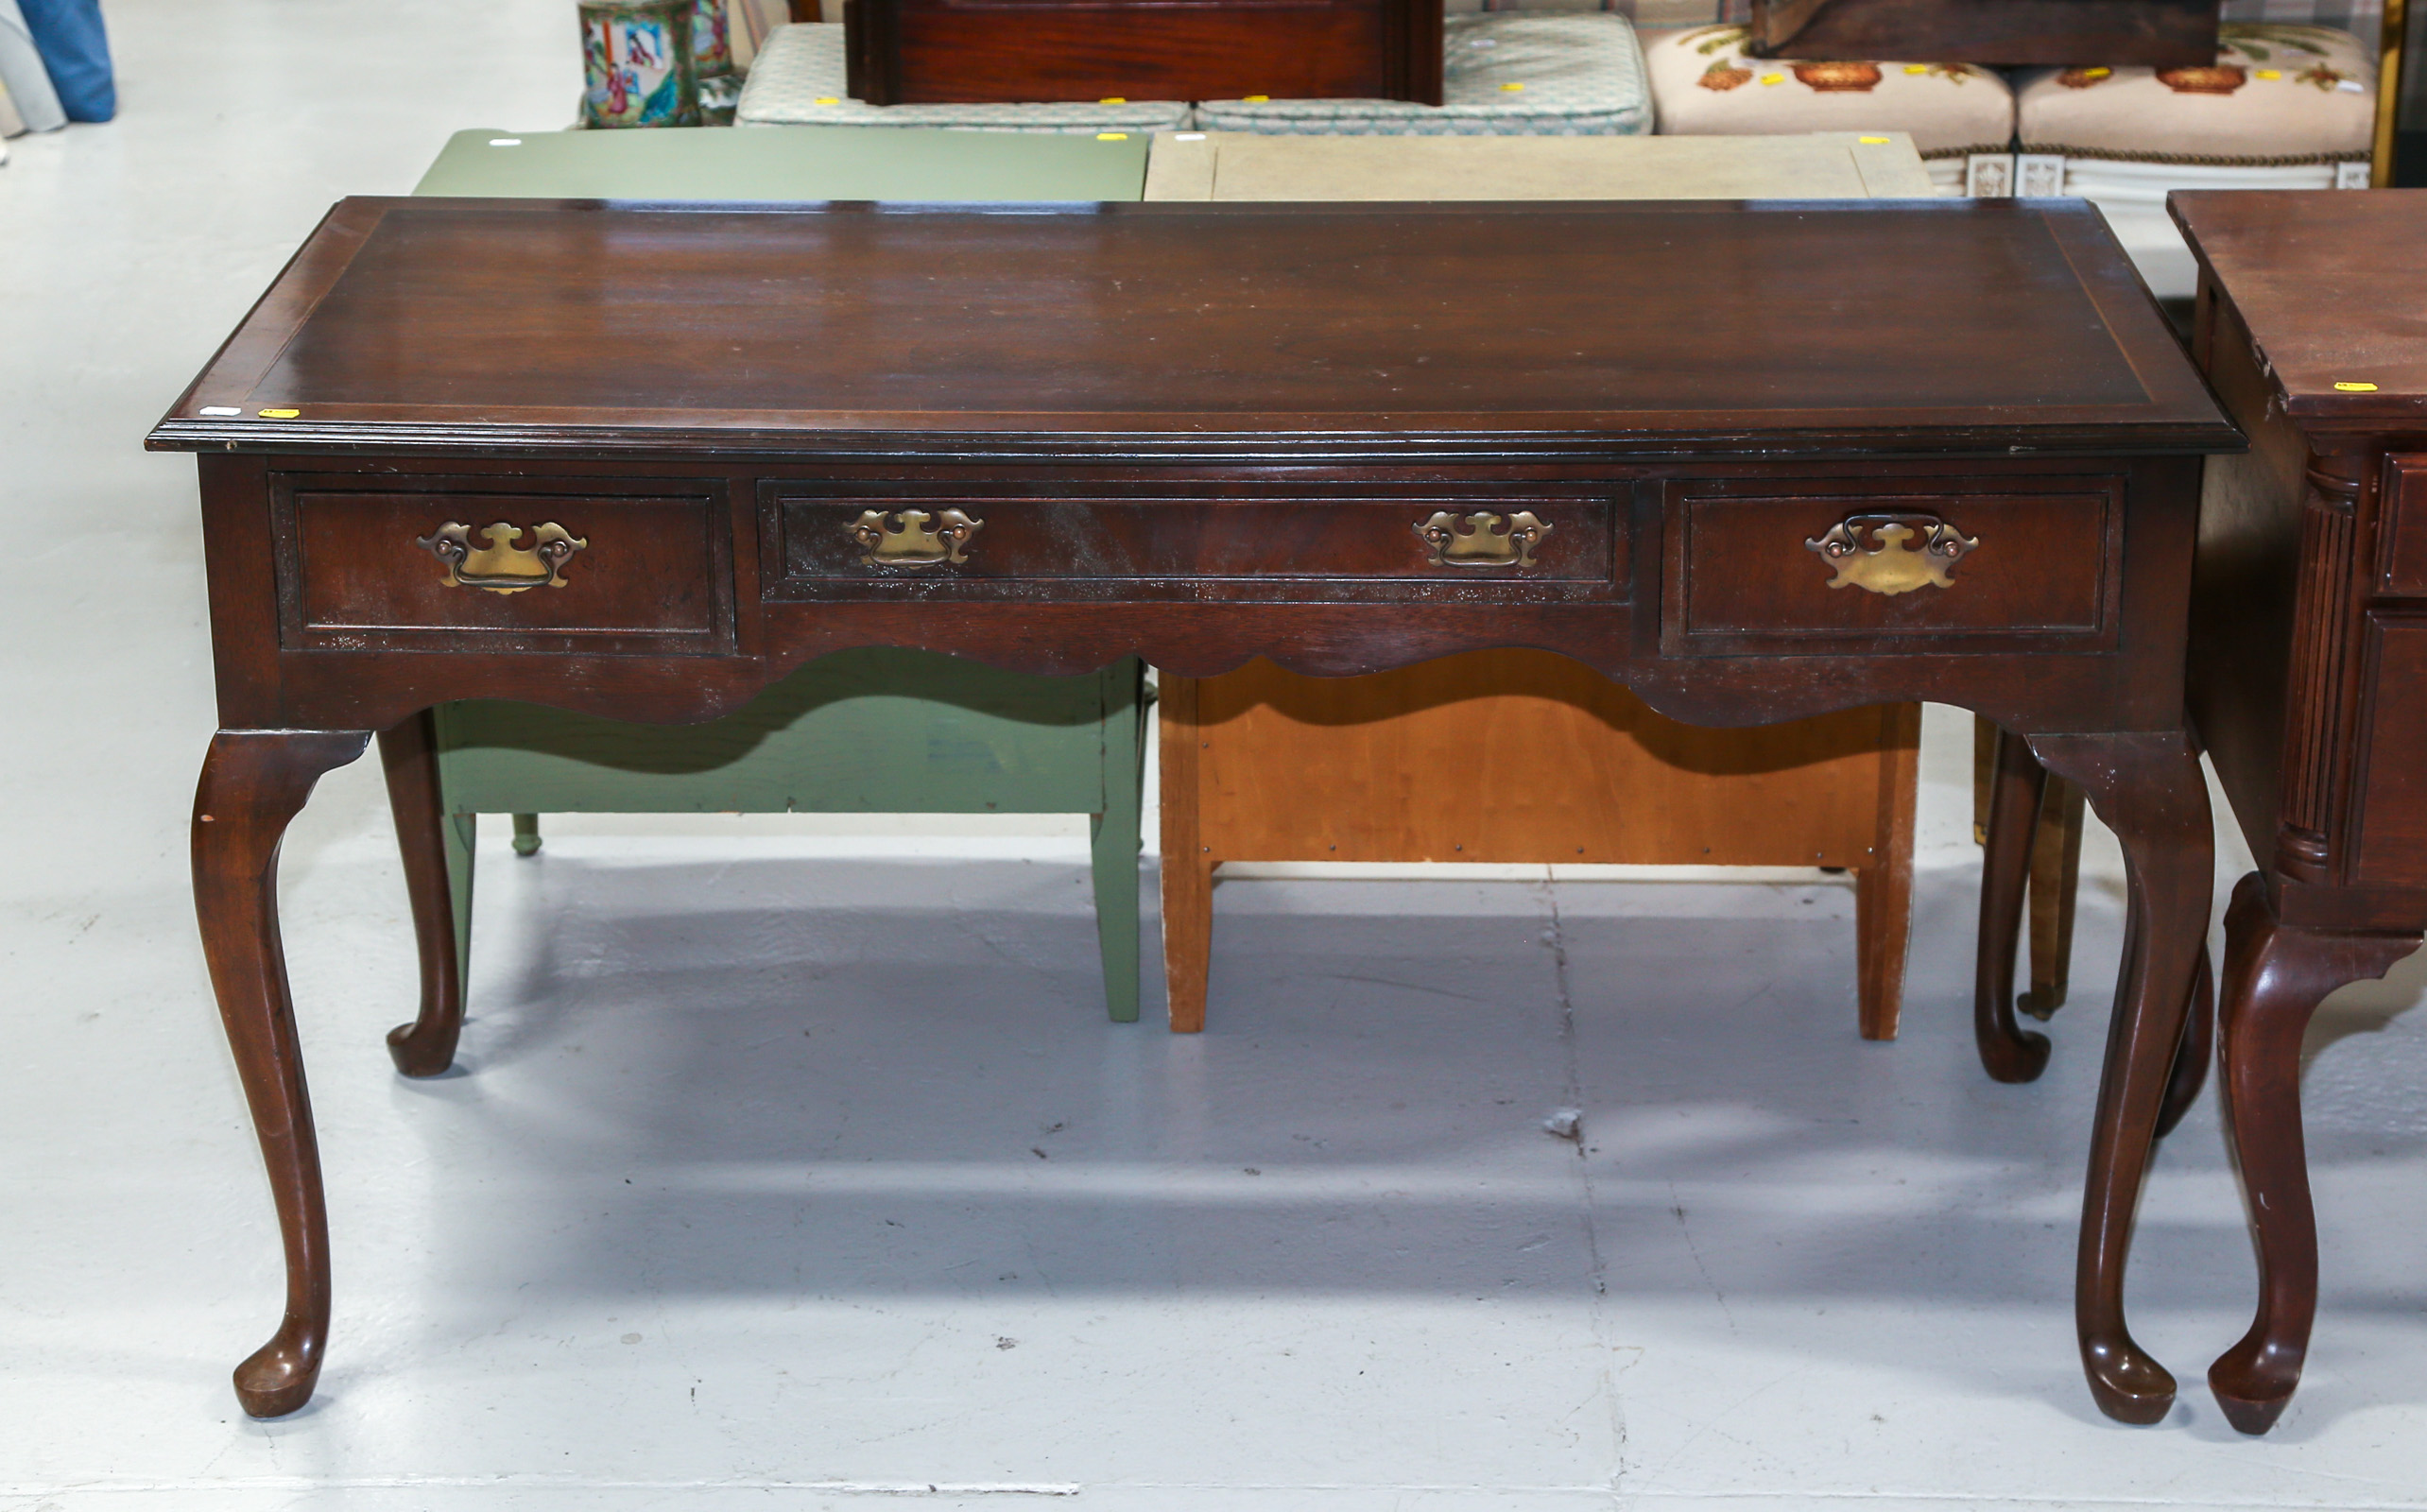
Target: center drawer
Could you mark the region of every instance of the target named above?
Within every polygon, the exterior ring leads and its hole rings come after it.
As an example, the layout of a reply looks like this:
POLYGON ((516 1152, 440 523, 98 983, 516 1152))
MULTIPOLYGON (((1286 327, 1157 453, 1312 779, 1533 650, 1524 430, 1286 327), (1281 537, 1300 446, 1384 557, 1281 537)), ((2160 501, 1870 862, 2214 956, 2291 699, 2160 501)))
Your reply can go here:
POLYGON ((848 488, 770 481, 761 486, 762 516, 768 527, 766 596, 779 600, 1022 599, 1047 582, 1056 600, 1592 602, 1623 597, 1626 562, 1612 488, 1353 489, 1323 493, 1145 491, 1113 497, 1024 490, 848 488))

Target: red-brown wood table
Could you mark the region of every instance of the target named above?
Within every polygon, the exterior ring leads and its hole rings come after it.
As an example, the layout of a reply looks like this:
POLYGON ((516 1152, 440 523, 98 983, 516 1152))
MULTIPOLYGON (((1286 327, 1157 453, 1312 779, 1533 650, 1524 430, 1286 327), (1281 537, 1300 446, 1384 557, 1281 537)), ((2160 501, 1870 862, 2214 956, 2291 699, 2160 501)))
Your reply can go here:
MULTIPOLYGON (((248 1412, 292 1412, 314 1389, 330 1322, 327 1220, 275 914, 277 842, 319 775, 382 736, 426 969, 450 941, 424 711, 444 699, 512 696, 626 719, 676 723, 726 713, 807 658, 855 644, 919 646, 1038 672, 1082 672, 1128 654, 1199 678, 1261 656, 1302 673, 1364 674, 1463 650, 1528 645, 1575 657, 1678 719, 1748 726, 1884 703, 1943 700, 1988 714, 2086 791, 2130 857, 2134 921, 2091 1148, 2076 1292, 2083 1360, 2101 1406, 2134 1421, 2163 1414, 2175 1382, 2126 1332, 2121 1297, 2127 1235, 2207 921, 2212 850, 2206 794, 2183 716, 2183 669, 2200 457, 2239 445, 2093 211, 2077 203, 1321 205, 1159 204, 1046 209, 641 209, 585 202, 353 198, 337 206, 150 439, 198 453, 221 718, 197 795, 193 858, 205 953, 271 1176, 288 1262, 285 1320, 235 1375, 248 1412)), ((2011 1013, 1983 1042, 2010 1055, 2011 1013)))
POLYGON ((2316 1301, 2318 1258, 2298 1104, 2302 1032, 2320 999, 2344 984, 2383 974, 2418 946, 2427 925, 2427 298, 2422 298, 2419 249, 2427 245, 2427 190, 2365 193, 2183 193, 2171 200, 2202 267, 2195 327, 2196 360, 2252 443, 2250 452, 2209 463, 2196 562, 2191 697, 2195 722, 2260 868, 2239 884, 2229 915, 2220 996, 2219 1080, 2259 1252, 2261 1301, 2249 1333, 2211 1367, 2210 1386, 2237 1428, 2257 1434, 2273 1425, 2298 1383, 2316 1301))

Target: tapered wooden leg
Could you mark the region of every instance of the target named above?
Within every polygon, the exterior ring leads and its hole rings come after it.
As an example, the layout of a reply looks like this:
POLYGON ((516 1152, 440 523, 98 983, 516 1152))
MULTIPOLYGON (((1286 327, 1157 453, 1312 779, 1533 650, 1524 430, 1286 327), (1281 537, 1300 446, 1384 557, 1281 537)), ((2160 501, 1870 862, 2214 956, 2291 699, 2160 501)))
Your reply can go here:
POLYGON ((2078 888, 2079 860, 2086 817, 2084 798, 2077 786, 2060 780, 2051 780, 2043 796, 2030 860, 2028 890, 2030 988, 2015 1004, 2020 1011, 2045 1022, 2063 1005, 2067 997, 2078 888))
POLYGON ((1159 687, 1160 787, 1162 846, 1162 915, 1169 1029, 1175 1033, 1200 1033, 1205 1022, 1212 918, 1212 874, 1216 863, 1202 841, 1197 680, 1164 675, 1159 687))
POLYGON ((370 740, 369 732, 222 731, 214 738, 201 773, 192 830, 192 861, 198 922, 210 975, 264 1156, 284 1243, 287 1285, 284 1320, 271 1339, 235 1368, 234 1384, 243 1410, 255 1417, 278 1417, 302 1407, 318 1383, 331 1305, 327 1223, 318 1152, 277 920, 276 863, 282 835, 322 773, 358 758, 370 740))
POLYGON ((2219 1053, 2220 1094, 2240 1172, 2257 1251, 2260 1289, 2258 1311, 2246 1335, 2210 1366, 2209 1384, 2229 1421, 2244 1434, 2264 1434, 2278 1419, 2298 1383, 2315 1313, 2318 1280, 2317 1249, 2299 1106, 2299 1053, 2306 1025, 2321 999, 2347 983, 2380 977, 2419 946, 2420 934, 2349 934, 2286 926, 2278 919, 2262 875, 2254 872, 2238 884, 2228 918, 2219 1053))
POLYGON ((1975 1038, 1982 1065, 1992 1079, 2005 1083, 2031 1082, 2042 1074, 2051 1050, 2046 1036, 2019 1028, 2014 1016, 2012 990, 2033 840, 2048 776, 2025 741, 2002 732, 1996 743, 1986 833, 1976 968, 1975 1038))
POLYGON ((2160 1140, 2171 1133, 2196 1101, 2204 1086, 2216 1031, 2214 982, 2208 953, 2204 945, 2195 961, 2192 994, 2181 1040, 2177 1050, 2155 1133, 2160 1140))
POLYGON ((2212 887, 2213 836, 2205 779, 2188 736, 2177 734, 2034 737, 2031 747, 2042 766, 2081 785, 2093 808, 2120 839, 2126 863, 2129 927, 2136 941, 2119 983, 2099 1093, 2086 1189, 2076 1282, 2076 1322, 2081 1354, 2093 1397, 2103 1412, 2124 1422, 2153 1423, 2163 1418, 2176 1397, 2175 1378, 2131 1339, 2125 1315, 2124 1284, 2134 1213, 2146 1174, 2170 1073, 2184 1036, 2197 964, 2204 954, 2212 887))
POLYGON ((462 975, 445 830, 448 821, 439 770, 433 713, 424 711, 380 733, 378 740, 417 937, 422 999, 416 1020, 391 1029, 386 1040, 397 1071, 409 1077, 435 1077, 452 1065, 463 1021, 462 975))
POLYGON ((1918 799, 1919 705, 1884 706, 1877 824, 1868 862, 1856 871, 1856 910, 1859 1029, 1863 1039, 1884 1042, 1897 1038, 1910 937, 1915 812, 1918 799))

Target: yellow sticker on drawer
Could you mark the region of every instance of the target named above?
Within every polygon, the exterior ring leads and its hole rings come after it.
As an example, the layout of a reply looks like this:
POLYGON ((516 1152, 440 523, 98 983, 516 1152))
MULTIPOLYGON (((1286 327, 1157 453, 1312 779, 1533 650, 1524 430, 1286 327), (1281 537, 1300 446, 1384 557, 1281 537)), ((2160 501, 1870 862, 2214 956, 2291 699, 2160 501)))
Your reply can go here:
POLYGON ((293 408, 263 408, 256 411, 259 418, 279 419, 299 418, 300 410, 293 408))
POLYGON ((1127 140, 1127 132, 1098 132, 1095 139, 1099 141, 1116 142, 1127 140))
POLYGON ((1858 138, 1858 145, 1889 145, 1890 138, 1884 136, 1862 136, 1858 138))
POLYGON ((1268 102, 1270 98, 1269 94, 1252 94, 1242 96, 1244 102, 1250 103, 1262 103, 1268 102))
POLYGON ((1522 92, 1526 88, 1525 84, 1521 82, 1506 82, 1500 85, 1500 89, 1505 92, 1522 92))
POLYGON ((2361 382, 2343 381, 2332 384, 2335 390, 2342 392, 2371 392, 2378 391, 2379 386, 2371 382, 2361 382))

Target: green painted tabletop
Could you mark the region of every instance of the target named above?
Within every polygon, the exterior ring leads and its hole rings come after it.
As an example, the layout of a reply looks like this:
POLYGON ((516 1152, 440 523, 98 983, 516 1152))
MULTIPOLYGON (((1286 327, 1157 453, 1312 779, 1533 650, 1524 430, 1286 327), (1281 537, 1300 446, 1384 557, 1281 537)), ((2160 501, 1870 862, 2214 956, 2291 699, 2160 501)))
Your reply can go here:
POLYGON ((1123 139, 908 129, 788 127, 671 129, 521 132, 474 129, 456 132, 414 190, 421 196, 563 198, 659 201, 754 201, 875 200, 986 202, 1134 201, 1142 198, 1149 146, 1147 133, 1131 133, 1123 139))

